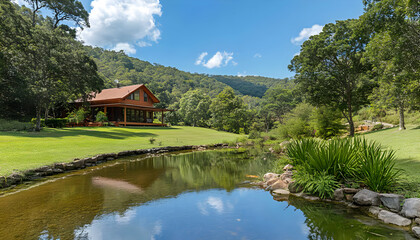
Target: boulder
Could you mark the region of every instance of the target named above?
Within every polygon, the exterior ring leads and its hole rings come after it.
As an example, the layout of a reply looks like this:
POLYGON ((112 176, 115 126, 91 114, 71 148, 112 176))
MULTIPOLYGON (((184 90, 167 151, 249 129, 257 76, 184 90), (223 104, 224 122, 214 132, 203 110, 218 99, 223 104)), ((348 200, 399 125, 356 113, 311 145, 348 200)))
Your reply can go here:
POLYGON ((354 203, 358 205, 367 206, 371 206, 371 205, 375 206, 379 206, 380 202, 379 198, 379 194, 375 192, 365 189, 363 189, 355 194, 353 198, 354 203))
POLYGON ((77 160, 73 161, 73 163, 74 167, 80 169, 80 168, 84 168, 85 166, 85 160, 83 159, 79 160, 77 160))
POLYGON ((401 208, 401 204, 404 199, 405 198, 401 195, 393 194, 379 194, 379 198, 382 204, 390 210, 394 212, 399 212, 401 208))
POLYGON ((377 217, 379 213, 382 209, 376 206, 372 206, 368 208, 370 209, 368 210, 370 214, 375 215, 373 216, 377 217))
POLYGON ((346 201, 351 202, 353 202, 354 195, 352 194, 345 194, 345 197, 346 201))
POLYGON ((269 186, 271 186, 272 185, 280 179, 278 178, 273 178, 269 180, 265 183, 269 186))
POLYGON ((337 201, 342 201, 344 198, 344 190, 340 188, 338 190, 337 188, 334 192, 333 199, 337 201))
POLYGON ((416 224, 419 225, 420 225, 420 218, 416 218, 415 221, 416 224))
POLYGON ((268 181, 274 178, 280 177, 279 176, 279 174, 275 173, 266 173, 264 176, 264 181, 268 181))
POLYGON ((288 189, 291 193, 298 193, 303 191, 303 187, 295 182, 291 182, 290 184, 289 182, 288 189))
POLYGON ((408 226, 411 224, 411 220, 407 218, 405 218, 401 216, 396 213, 391 212, 386 210, 381 210, 378 215, 378 218, 388 224, 393 224, 399 226, 408 226))
POLYGON ((416 226, 412 228, 413 234, 418 238, 420 238, 420 227, 416 226))
POLYGON ((276 189, 275 191, 274 189, 272 193, 274 194, 281 195, 288 195, 291 193, 287 190, 283 189, 276 189))
POLYGON ((360 189, 350 188, 343 188, 344 193, 349 194, 355 194, 360 191, 358 190, 360 189))
POLYGON ((292 166, 294 165, 288 164, 284 166, 283 171, 289 171, 293 170, 294 167, 292 166))
POLYGON ((413 218, 420 217, 420 198, 408 198, 410 199, 406 199, 403 205, 401 212, 402 215, 409 218, 413 218))
POLYGON ((277 181, 267 188, 269 188, 269 190, 283 189, 287 189, 288 187, 288 185, 280 179, 277 180, 277 181))
POLYGON ((293 182, 292 175, 293 177, 293 175, 292 171, 288 171, 284 172, 284 173, 280 175, 280 179, 287 183, 288 184, 292 182, 293 182))

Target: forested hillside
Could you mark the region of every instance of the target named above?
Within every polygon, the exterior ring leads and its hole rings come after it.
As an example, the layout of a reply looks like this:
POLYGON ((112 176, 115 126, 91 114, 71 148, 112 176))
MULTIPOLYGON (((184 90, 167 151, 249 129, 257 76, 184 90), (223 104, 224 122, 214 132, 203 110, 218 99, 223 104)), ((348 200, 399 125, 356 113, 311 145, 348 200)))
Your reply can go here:
POLYGON ((154 64, 131 57, 122 52, 117 52, 86 46, 86 50, 94 59, 98 66, 99 71, 101 75, 105 80, 106 87, 115 87, 118 81, 120 85, 128 85, 142 83, 147 85, 157 96, 162 101, 161 105, 165 107, 172 103, 177 99, 181 98, 182 95, 189 90, 200 89, 212 96, 214 96, 221 92, 226 86, 230 86, 235 90, 237 94, 247 95, 261 98, 265 93, 269 87, 289 81, 286 79, 279 79, 254 76, 244 76, 246 77, 196 74, 185 72, 172 67, 166 67, 158 64, 154 64))

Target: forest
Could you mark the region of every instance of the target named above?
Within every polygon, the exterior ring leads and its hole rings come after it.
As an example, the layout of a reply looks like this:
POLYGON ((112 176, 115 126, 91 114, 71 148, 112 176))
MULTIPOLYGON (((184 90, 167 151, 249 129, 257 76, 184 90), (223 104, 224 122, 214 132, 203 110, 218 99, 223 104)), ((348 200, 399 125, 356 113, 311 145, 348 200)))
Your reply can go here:
POLYGON ((326 24, 320 34, 312 36, 302 44, 300 53, 292 58, 288 69, 296 74, 293 78, 278 79, 256 76, 234 76, 191 73, 130 57, 124 53, 85 45, 77 39, 74 26, 89 28, 89 15, 80 2, 75 0, 62 1, 56 0, 26 0, 31 7, 20 6, 8 0, 0 2, 0 119, 13 129, 21 122, 28 122, 34 117, 39 124, 42 118, 57 118, 56 109, 72 111, 70 103, 76 99, 89 98, 93 92, 98 92, 105 88, 143 83, 161 100, 157 107, 177 110, 166 115, 166 121, 174 125, 181 125, 205 127, 236 133, 250 134, 250 138, 259 136, 261 132, 274 131, 284 139, 311 136, 328 138, 345 133, 353 136, 361 120, 384 121, 399 125, 400 129, 405 129, 406 115, 410 115, 409 122, 416 122, 420 103, 420 47, 419 2, 411 0, 364 0, 365 12, 357 19, 352 19, 326 24), (48 9, 50 14, 40 15, 40 9, 48 9))

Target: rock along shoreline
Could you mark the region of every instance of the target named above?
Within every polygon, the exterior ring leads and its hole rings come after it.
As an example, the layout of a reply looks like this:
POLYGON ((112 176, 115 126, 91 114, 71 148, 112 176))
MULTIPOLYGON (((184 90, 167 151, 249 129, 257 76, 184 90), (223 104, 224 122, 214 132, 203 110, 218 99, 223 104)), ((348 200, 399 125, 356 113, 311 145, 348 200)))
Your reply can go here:
POLYGON ((103 163, 115 160, 122 157, 135 156, 147 154, 161 154, 171 152, 176 152, 192 150, 205 150, 208 148, 227 147, 229 144, 211 144, 209 145, 197 145, 175 146, 160 147, 156 148, 131 150, 123 151, 116 153, 112 153, 98 154, 94 156, 81 159, 80 158, 76 158, 71 162, 56 163, 20 172, 16 172, 6 176, 0 176, 0 189, 5 188, 12 187, 12 188, 29 181, 39 180, 45 177, 69 172, 90 167, 96 166, 103 163))
POLYGON ((339 188, 335 190, 332 199, 323 199, 303 193, 302 188, 299 188, 292 179, 293 173, 293 166, 289 164, 283 168, 284 174, 270 173, 264 174, 264 181, 253 183, 271 192, 275 200, 283 201, 288 199, 289 195, 303 198, 309 201, 322 201, 334 203, 343 204, 351 208, 358 208, 367 215, 378 219, 387 224, 403 228, 404 230, 411 231, 414 236, 420 239, 420 198, 409 198, 405 199, 402 195, 387 193, 379 193, 366 189, 344 188, 339 188))

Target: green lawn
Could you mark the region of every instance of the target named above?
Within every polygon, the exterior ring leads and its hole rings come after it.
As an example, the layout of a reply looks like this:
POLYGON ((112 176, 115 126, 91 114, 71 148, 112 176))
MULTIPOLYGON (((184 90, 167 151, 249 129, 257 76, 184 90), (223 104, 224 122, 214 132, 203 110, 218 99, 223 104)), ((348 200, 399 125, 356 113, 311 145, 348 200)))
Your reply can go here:
POLYGON ((109 127, 85 127, 81 128, 45 129, 40 132, 0 132, 0 175, 8 174, 16 170, 24 170, 38 167, 56 162, 68 162, 75 158, 81 158, 103 153, 117 152, 127 150, 143 149, 164 146, 196 145, 218 143, 234 140, 240 135, 208 129, 195 127, 172 127, 168 128, 146 127, 127 127, 123 128, 109 127), (152 145, 148 140, 153 137, 157 140, 152 145))
POLYGON ((380 143, 384 146, 389 147, 396 151, 397 160, 396 167, 402 170, 402 175, 399 181, 400 185, 398 191, 401 193, 411 197, 420 197, 420 126, 408 126, 407 130, 403 131, 399 131, 398 128, 394 128, 375 132, 368 133, 363 135, 368 139, 374 140, 380 143))

